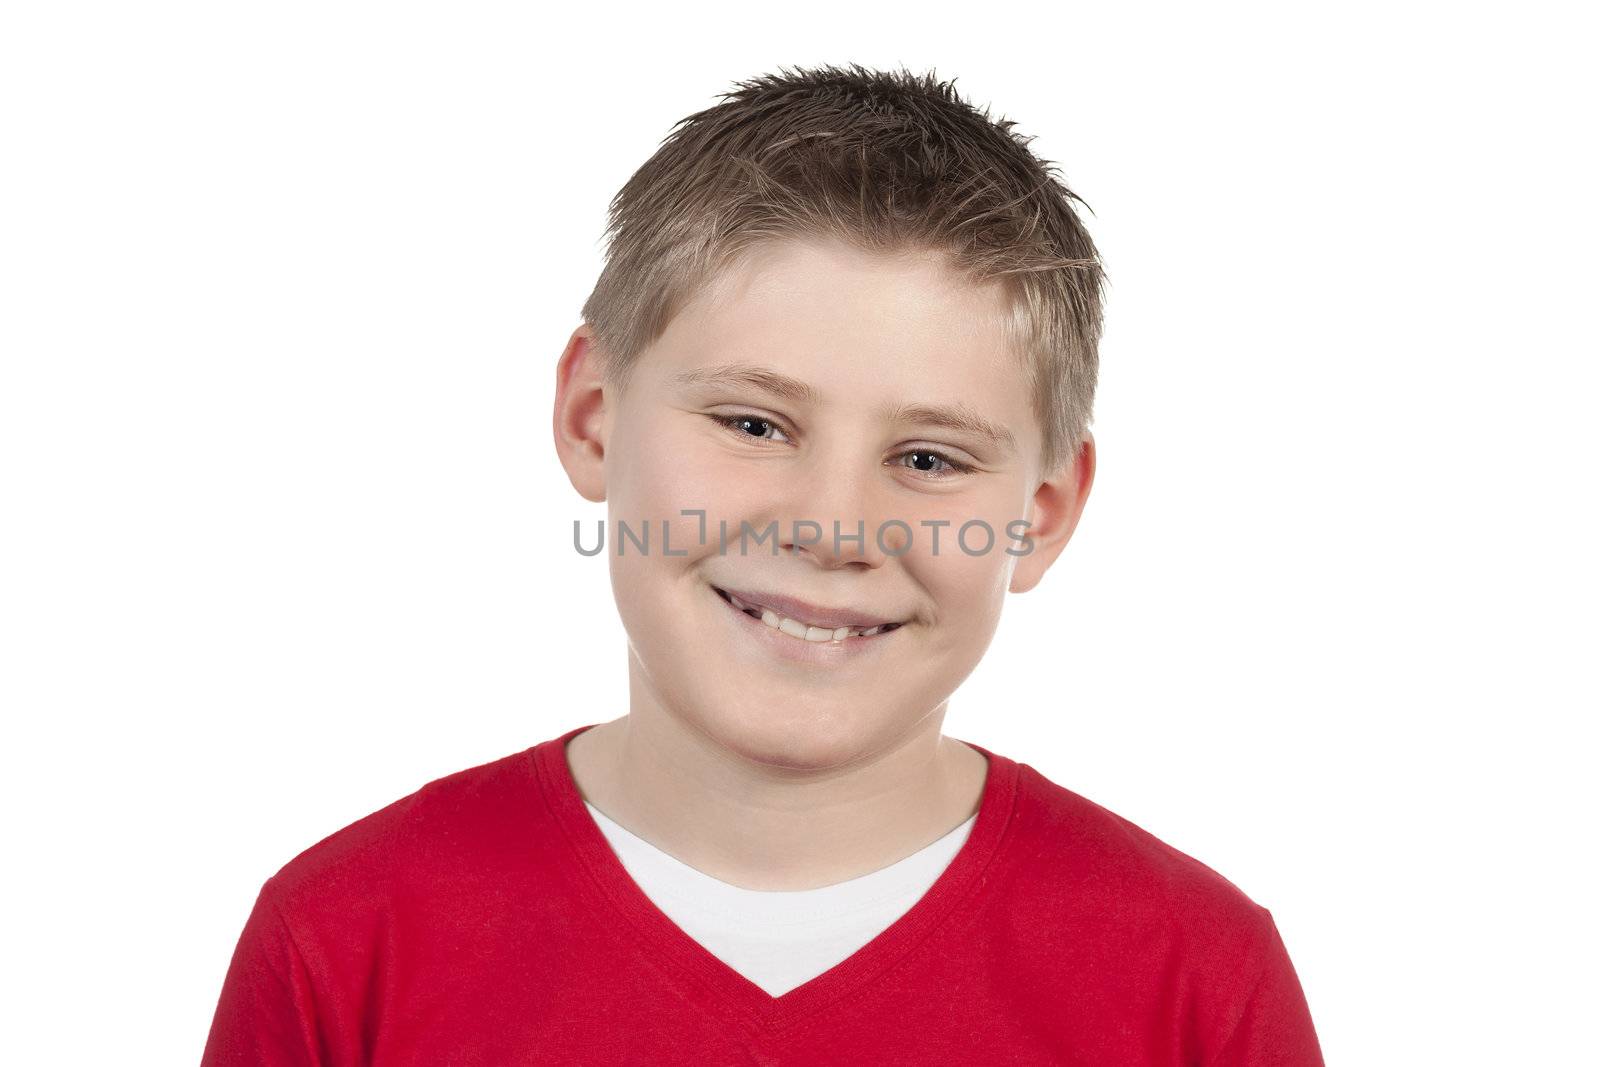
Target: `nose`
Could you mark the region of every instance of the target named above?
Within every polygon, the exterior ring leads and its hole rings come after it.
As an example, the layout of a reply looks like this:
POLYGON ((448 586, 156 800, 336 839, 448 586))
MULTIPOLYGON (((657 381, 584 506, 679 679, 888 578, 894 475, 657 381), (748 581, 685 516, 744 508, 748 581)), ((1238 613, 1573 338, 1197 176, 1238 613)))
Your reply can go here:
POLYGON ((900 552, 906 536, 904 527, 894 524, 888 510, 888 496, 873 471, 864 469, 858 456, 847 461, 841 453, 831 457, 818 453, 796 471, 788 518, 781 530, 783 550, 806 557, 826 569, 876 569, 900 552))

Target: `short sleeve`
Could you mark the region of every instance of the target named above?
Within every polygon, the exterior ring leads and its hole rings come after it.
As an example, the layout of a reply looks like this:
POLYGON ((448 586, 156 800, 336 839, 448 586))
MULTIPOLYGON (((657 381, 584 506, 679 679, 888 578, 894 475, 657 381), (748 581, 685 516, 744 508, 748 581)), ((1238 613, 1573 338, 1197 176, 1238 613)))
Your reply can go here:
POLYGON ((1325 1067, 1309 1008, 1296 972, 1271 914, 1264 909, 1268 936, 1261 952, 1260 972, 1244 1002, 1238 1019, 1216 1052, 1204 1062, 1207 1067, 1325 1067))
POLYGON ((316 1018, 308 973, 292 936, 271 896, 271 879, 260 892, 237 943, 223 983, 202 1061, 202 1067, 320 1067, 325 1063, 318 1050, 316 1018))

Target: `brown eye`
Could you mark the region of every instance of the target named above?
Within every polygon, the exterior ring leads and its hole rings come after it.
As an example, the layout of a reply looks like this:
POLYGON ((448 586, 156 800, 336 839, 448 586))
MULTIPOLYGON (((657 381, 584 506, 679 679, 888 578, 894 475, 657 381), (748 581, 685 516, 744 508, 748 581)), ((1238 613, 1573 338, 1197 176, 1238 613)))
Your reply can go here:
POLYGON ((956 461, 939 452, 926 449, 913 449, 900 454, 897 458, 911 458, 910 468, 919 473, 927 475, 933 480, 940 480, 956 474, 970 473, 972 468, 956 461), (922 466, 925 462, 933 466, 922 466))
POLYGON ((743 438, 766 441, 779 440, 767 434, 770 430, 782 436, 783 431, 775 421, 762 416, 749 413, 739 413, 730 415, 709 413, 708 417, 731 432, 743 438))

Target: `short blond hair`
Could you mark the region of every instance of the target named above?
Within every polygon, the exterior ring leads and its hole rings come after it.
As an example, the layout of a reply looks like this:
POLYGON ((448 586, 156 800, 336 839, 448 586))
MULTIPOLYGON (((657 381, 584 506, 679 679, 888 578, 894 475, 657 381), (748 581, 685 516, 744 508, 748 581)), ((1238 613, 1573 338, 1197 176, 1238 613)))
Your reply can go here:
POLYGON ((1009 120, 994 121, 955 94, 952 83, 905 71, 878 72, 855 65, 781 71, 740 82, 715 105, 682 119, 610 201, 605 266, 581 313, 595 335, 606 380, 622 387, 636 361, 694 295, 761 243, 828 236, 883 256, 925 250, 943 253, 959 274, 977 285, 997 280, 1006 301, 1006 340, 1027 378, 1042 432, 1041 471, 1053 473, 1075 456, 1089 428, 1096 385, 1105 275, 1098 252, 1071 204, 1086 204, 1061 182, 1051 161, 1035 157, 1009 120))

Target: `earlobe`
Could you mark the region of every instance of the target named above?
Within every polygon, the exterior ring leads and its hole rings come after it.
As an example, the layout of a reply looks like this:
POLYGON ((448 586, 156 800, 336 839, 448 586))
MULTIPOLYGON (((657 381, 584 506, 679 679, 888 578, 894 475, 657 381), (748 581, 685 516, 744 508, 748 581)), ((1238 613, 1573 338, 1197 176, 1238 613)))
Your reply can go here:
POLYGON ((558 456, 574 487, 587 501, 600 502, 605 500, 605 436, 604 423, 606 395, 592 328, 585 322, 574 331, 558 362, 553 417, 553 431, 558 456))
POLYGON ((1092 433, 1086 433, 1078 451, 1061 469, 1040 484, 1032 497, 1033 517, 1026 533, 1032 549, 1017 558, 1009 586, 1010 591, 1016 593, 1026 592, 1036 586, 1064 549, 1081 517, 1094 478, 1096 455, 1092 433))

